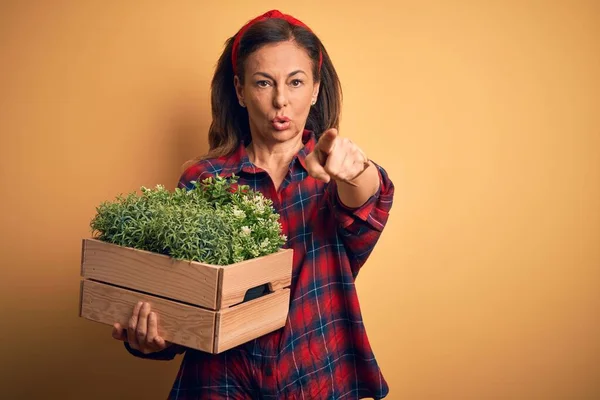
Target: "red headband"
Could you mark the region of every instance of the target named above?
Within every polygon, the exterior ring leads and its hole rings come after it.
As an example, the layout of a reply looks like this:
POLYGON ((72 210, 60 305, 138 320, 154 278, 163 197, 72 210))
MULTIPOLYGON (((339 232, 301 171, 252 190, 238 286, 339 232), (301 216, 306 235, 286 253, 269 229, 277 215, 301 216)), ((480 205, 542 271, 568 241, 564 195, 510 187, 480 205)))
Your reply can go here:
MULTIPOLYGON (((272 18, 277 18, 282 19, 286 21, 292 25, 302 27, 311 32, 313 31, 306 25, 304 23, 289 15, 282 14, 279 10, 271 10, 266 13, 255 18, 242 27, 236 36, 233 43, 232 52, 232 62, 234 74, 237 74, 237 69, 236 69, 239 47, 241 39, 245 33, 250 27, 256 23, 272 18)), ((322 53, 319 49, 319 70, 321 69, 322 63, 322 53)))

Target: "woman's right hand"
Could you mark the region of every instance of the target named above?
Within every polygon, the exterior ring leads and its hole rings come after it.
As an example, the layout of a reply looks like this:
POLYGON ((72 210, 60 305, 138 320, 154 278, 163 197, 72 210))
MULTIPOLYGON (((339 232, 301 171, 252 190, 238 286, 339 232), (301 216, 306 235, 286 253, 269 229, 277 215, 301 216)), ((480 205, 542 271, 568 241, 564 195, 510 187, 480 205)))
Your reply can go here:
POLYGON ((151 307, 149 303, 145 303, 140 301, 136 305, 128 322, 128 326, 124 327, 117 323, 113 324, 113 330, 112 334, 113 338, 123 341, 127 341, 130 347, 145 354, 149 354, 163 350, 172 345, 170 342, 164 340, 158 333, 158 318, 155 312, 151 312, 151 307))

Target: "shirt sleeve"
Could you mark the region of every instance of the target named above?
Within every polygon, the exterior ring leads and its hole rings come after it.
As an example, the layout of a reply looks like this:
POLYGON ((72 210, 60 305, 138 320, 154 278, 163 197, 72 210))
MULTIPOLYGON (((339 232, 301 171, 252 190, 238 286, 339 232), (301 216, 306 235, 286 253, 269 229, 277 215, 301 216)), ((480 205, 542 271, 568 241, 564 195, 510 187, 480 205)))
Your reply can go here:
POLYGON ((134 356, 139 358, 146 359, 156 360, 167 361, 174 359, 178 354, 182 354, 187 350, 185 347, 175 344, 173 344, 165 349, 157 352, 146 354, 138 350, 131 348, 128 342, 124 342, 125 347, 128 352, 134 356))
POLYGON ((180 176, 177 183, 177 188, 185 189, 189 190, 193 189, 192 181, 200 181, 204 179, 203 174, 206 172, 203 163, 196 163, 185 170, 180 176))
POLYGON ((335 181, 331 181, 327 188, 330 208, 338 225, 338 231, 345 248, 349 255, 353 276, 357 276, 360 269, 364 264, 373 250, 387 222, 393 202, 394 186, 387 173, 383 168, 374 163, 379 173, 380 185, 378 191, 361 206, 357 208, 350 208, 343 204, 339 197, 335 181))

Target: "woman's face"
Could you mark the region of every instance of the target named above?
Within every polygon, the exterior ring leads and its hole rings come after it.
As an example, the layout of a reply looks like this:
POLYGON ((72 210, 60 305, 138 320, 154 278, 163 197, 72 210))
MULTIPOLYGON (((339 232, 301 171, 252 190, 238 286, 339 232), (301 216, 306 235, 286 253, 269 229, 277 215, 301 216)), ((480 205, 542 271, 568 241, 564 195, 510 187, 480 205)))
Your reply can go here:
POLYGON ((319 84, 314 81, 312 71, 312 62, 305 50, 297 45, 295 41, 288 41, 263 46, 248 57, 245 63, 244 85, 243 86, 237 76, 234 79, 238 99, 244 104, 248 111, 252 137, 260 136, 261 141, 269 143, 280 143, 291 139, 302 133, 312 104, 317 99, 319 84))

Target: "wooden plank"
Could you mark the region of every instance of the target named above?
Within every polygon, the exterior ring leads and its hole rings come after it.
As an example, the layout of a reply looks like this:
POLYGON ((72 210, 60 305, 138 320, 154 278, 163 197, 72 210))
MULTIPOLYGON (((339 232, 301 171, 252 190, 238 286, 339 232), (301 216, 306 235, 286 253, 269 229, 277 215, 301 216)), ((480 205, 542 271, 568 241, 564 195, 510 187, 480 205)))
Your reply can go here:
POLYGON ((79 300, 79 317, 82 317, 82 310, 83 300, 84 284, 84 280, 80 281, 79 300))
POLYGON ((212 353, 216 355, 219 351, 218 350, 218 339, 220 334, 221 318, 221 312, 217 310, 215 320, 215 333, 213 342, 213 346, 212 353))
POLYGON ((276 253, 223 267, 222 287, 220 301, 217 309, 222 309, 242 302, 245 294, 248 289, 261 285, 268 284, 272 292, 277 291, 285 287, 290 287, 293 262, 293 249, 282 249, 276 253))
POLYGON ((86 239, 82 240, 81 254, 80 267, 80 275, 83 276, 84 272, 84 265, 85 257, 84 259, 85 251, 86 239))
POLYGON ((162 254, 124 247, 94 239, 84 239, 82 270, 82 277, 113 284, 204 307, 215 310, 217 306, 217 294, 219 267, 193 262, 177 260, 162 254))
POLYGON ((286 288, 277 291, 248 302, 226 309, 219 311, 218 323, 216 329, 219 334, 216 336, 214 353, 220 353, 229 349, 276 330, 284 326, 286 321, 289 308, 290 290, 286 288))
POLYGON ((96 322, 113 325, 116 321, 126 327, 136 302, 145 301, 150 303, 153 311, 157 313, 159 320, 159 333, 165 340, 191 348, 212 353, 214 346, 215 316, 216 312, 202 309, 198 307, 183 304, 94 281, 84 280, 82 284, 82 299, 80 307, 80 316, 96 322))

